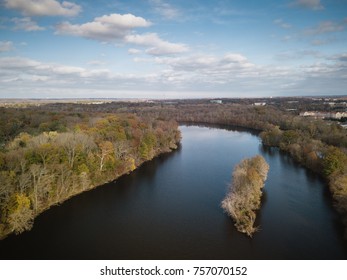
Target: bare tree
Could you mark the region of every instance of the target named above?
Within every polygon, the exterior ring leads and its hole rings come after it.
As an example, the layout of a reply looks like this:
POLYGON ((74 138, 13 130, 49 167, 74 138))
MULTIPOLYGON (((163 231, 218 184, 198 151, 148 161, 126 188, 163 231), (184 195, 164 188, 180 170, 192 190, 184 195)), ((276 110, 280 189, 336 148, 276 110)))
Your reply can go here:
POLYGON ((62 133, 57 136, 57 144, 61 146, 64 150, 67 157, 70 168, 72 168, 74 165, 75 160, 79 149, 84 152, 88 152, 94 148, 96 147, 94 142, 91 137, 86 134, 78 132, 69 132, 65 133, 62 133))

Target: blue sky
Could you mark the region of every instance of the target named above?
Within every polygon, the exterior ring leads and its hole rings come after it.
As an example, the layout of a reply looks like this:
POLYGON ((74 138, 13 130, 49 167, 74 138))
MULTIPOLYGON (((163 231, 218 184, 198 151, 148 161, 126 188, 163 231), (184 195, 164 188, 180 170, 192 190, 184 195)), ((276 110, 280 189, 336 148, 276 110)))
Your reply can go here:
POLYGON ((52 0, 0 0, 0 98, 177 98, 222 97, 292 96, 305 95, 347 95, 347 0, 265 0, 259 1, 225 0, 207 1, 189 0, 143 0, 139 1, 127 0, 70 1, 52 0))

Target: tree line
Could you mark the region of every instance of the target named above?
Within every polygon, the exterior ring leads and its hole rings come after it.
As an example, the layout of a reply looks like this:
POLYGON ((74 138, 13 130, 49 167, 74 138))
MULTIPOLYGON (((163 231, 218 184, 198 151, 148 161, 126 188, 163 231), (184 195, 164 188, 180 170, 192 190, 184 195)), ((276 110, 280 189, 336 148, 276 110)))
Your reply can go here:
POLYGON ((278 126, 274 126, 267 129, 260 134, 260 136, 264 145, 273 147, 277 147, 286 152, 295 160, 310 169, 324 177, 328 183, 329 188, 334 200, 334 206, 341 215, 345 228, 345 235, 347 238, 347 154, 345 149, 324 143, 323 141, 309 137, 307 133, 301 130, 289 129, 291 130, 281 130, 278 126))
POLYGON ((53 113, 45 111, 31 111, 26 117, 22 110, 12 111, 7 115, 2 111, 2 125, 12 126, 18 124, 10 131, 2 131, 2 145, 0 151, 0 238, 12 232, 20 233, 31 228, 35 217, 43 211, 53 205, 61 202, 74 195, 115 179, 124 174, 131 172, 144 162, 162 153, 176 149, 181 137, 176 122, 142 118, 132 114, 102 114, 96 113, 91 115, 68 113, 53 113), (10 123, 14 118, 18 121, 10 123))

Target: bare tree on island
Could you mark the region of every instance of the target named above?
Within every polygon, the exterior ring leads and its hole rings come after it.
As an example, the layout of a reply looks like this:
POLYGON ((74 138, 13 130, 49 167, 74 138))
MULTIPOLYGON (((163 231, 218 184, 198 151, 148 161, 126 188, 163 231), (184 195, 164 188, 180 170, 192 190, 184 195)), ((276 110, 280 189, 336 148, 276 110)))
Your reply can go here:
POLYGON ((232 183, 229 186, 228 192, 221 205, 225 212, 235 221, 235 225, 238 231, 245 233, 252 238, 253 233, 257 231, 257 227, 253 227, 256 217, 255 211, 259 209, 261 203, 262 189, 268 174, 269 166, 263 157, 259 155, 252 158, 242 160, 234 169, 232 177, 233 177, 232 183))

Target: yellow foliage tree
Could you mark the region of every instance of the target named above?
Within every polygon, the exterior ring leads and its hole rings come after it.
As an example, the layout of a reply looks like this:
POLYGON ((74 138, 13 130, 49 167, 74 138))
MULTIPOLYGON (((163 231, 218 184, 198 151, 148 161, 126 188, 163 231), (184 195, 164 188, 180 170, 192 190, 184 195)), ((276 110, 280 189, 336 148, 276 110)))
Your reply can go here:
POLYGON ((24 194, 19 193, 15 193, 12 199, 12 203, 8 206, 8 223, 13 231, 18 234, 26 230, 30 230, 33 224, 33 220, 34 216, 33 210, 31 208, 31 202, 29 198, 24 194))

